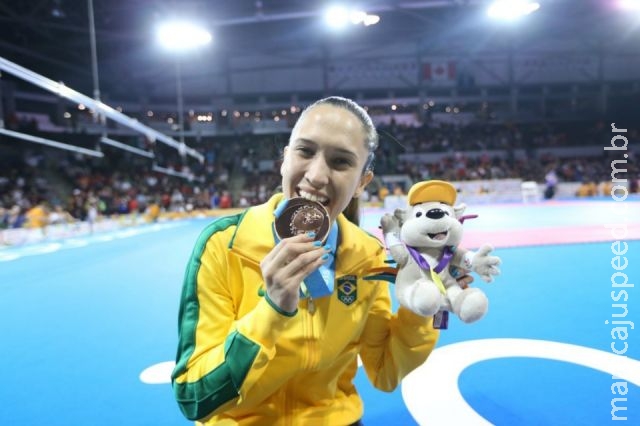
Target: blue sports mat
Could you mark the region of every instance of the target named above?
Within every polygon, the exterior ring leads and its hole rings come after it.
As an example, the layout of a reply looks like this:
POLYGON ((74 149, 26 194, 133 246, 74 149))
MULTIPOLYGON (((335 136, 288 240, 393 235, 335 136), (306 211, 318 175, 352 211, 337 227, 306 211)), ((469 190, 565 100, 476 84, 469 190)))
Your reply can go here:
MULTIPOLYGON (((111 234, 0 250, 0 376, 0 425, 168 425, 191 424, 181 417, 168 384, 142 384, 138 375, 149 366, 174 359, 177 340, 177 311, 184 267, 197 236, 208 221, 194 220, 185 222, 148 226, 111 234)), ((526 354, 518 356, 501 356, 473 362, 453 378, 465 403, 490 423, 501 425, 603 425, 611 421, 613 383, 626 382, 626 401, 617 401, 617 415, 629 418, 627 424, 640 424, 640 389, 630 381, 640 375, 640 345, 636 330, 627 325, 627 356, 636 362, 617 380, 610 373, 572 361, 561 361, 533 355, 536 341, 567 343, 565 351, 570 360, 579 360, 580 348, 591 348, 608 360, 612 355, 612 320, 639 321, 640 299, 636 286, 628 289, 627 300, 611 301, 612 254, 610 242, 500 249, 496 253, 503 258, 502 275, 492 284, 477 284, 490 298, 490 313, 476 324, 464 325, 453 319, 448 330, 442 332, 437 351, 458 343, 479 342, 475 349, 455 355, 471 359, 479 353, 483 339, 516 338, 526 354), (626 304, 626 318, 612 318, 613 314, 623 314, 623 308, 611 304, 626 304)), ((361 371, 355 381, 365 401, 365 425, 445 424, 440 420, 416 409, 402 389, 386 394, 372 388, 361 371)), ((444 383, 417 376, 411 387, 405 380, 405 391, 426 408, 434 402, 430 397, 421 398, 422 392, 444 389, 444 383)), ((640 282, 640 241, 628 241, 628 283, 640 282)), ((449 424, 456 424, 457 409, 452 405, 449 424)), ((572 215, 579 223, 580 211, 572 215)))

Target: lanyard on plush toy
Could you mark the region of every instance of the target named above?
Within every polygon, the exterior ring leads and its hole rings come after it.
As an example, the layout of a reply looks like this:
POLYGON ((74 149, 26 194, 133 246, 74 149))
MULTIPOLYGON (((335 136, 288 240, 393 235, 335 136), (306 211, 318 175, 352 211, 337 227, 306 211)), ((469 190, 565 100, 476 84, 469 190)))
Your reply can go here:
POLYGON ((420 268, 431 273, 432 278, 442 294, 445 294, 446 291, 441 279, 438 274, 449 264, 452 259, 455 250, 450 246, 446 246, 440 259, 437 265, 433 269, 426 260, 417 250, 410 246, 406 245, 407 250, 416 263, 418 264, 420 268))
MULTIPOLYGON (((446 246, 440 259, 437 265, 432 269, 426 260, 422 256, 419 251, 412 247, 405 244, 406 247, 410 255, 422 270, 429 271, 434 282, 442 294, 446 294, 446 290, 442 281, 438 274, 449 264, 452 259, 455 249, 453 246, 446 246)), ((478 215, 474 214, 472 215, 465 215, 460 217, 459 220, 462 225, 466 219, 473 219, 478 217, 478 215)))

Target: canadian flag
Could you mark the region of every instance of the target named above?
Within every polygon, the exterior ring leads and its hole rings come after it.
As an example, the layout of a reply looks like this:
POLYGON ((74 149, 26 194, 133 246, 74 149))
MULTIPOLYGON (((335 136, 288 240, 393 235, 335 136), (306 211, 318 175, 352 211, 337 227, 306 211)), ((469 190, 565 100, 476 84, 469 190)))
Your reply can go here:
POLYGON ((428 62, 424 63, 423 68, 423 79, 433 81, 446 82, 455 80, 456 75, 456 71, 455 62, 451 61, 442 61, 438 62, 428 62))

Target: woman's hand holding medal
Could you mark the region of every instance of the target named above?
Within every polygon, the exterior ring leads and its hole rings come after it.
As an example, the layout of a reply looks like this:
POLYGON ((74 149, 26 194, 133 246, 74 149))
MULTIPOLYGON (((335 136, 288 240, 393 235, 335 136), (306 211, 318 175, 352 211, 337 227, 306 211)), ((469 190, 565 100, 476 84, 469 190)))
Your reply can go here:
POLYGON ((260 264, 268 297, 274 303, 282 310, 288 312, 296 312, 300 296, 300 286, 303 280, 312 272, 324 263, 327 258, 327 251, 331 249, 322 246, 329 232, 329 217, 325 208, 319 203, 301 198, 287 200, 287 204, 276 219, 275 226, 276 235, 281 239, 260 264))

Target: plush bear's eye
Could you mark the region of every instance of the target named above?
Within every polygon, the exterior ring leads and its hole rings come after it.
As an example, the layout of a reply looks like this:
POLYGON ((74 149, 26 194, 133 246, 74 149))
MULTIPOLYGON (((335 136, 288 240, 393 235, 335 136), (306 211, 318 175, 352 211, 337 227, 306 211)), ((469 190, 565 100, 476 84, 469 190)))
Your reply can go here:
POLYGON ((415 217, 418 218, 422 216, 422 212, 421 211, 417 211, 419 212, 416 212, 415 217))
POLYGON ((432 219, 439 219, 445 216, 445 215, 449 216, 449 213, 441 209, 437 208, 429 210, 426 214, 426 216, 432 219))

